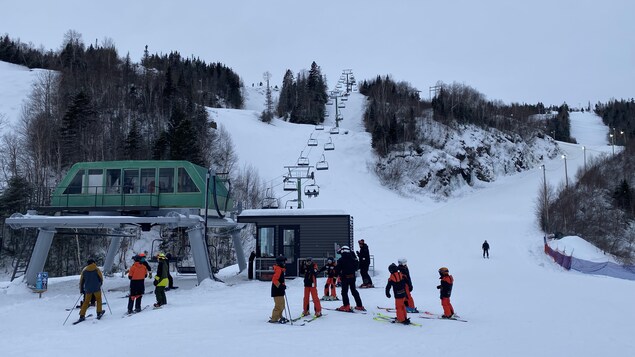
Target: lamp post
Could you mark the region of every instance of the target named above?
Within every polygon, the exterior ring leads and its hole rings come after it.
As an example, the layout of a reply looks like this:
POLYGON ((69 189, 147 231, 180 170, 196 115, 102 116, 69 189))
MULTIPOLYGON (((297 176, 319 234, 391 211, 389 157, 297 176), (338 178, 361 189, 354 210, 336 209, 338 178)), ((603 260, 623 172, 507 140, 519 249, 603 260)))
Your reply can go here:
POLYGON ((562 157, 564 161, 565 173, 565 188, 569 189, 568 188, 568 181, 567 164, 566 155, 563 154, 562 157))
POLYGON ((543 172, 543 181, 544 201, 545 219, 544 232, 546 233, 548 229, 549 223, 549 211, 548 213, 549 208, 548 195, 547 189, 546 174, 546 169, 544 163, 541 167, 541 168, 543 172))
POLYGON ((612 152, 613 156, 615 154, 614 147, 614 134, 610 134, 612 148, 612 152))
POLYGON ((584 169, 585 173, 587 169, 586 160, 586 151, 585 146, 582 146, 584 161, 584 169))

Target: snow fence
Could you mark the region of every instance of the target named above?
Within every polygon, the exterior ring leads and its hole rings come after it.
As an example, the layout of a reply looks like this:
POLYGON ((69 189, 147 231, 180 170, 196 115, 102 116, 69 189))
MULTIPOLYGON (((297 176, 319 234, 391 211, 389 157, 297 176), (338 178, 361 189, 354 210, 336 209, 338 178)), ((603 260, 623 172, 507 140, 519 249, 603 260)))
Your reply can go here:
POLYGON ((550 247, 547 243, 547 238, 544 236, 544 247, 545 253, 553 258, 556 263, 568 270, 572 269, 587 274, 602 275, 635 281, 635 265, 621 265, 611 262, 593 262, 573 257, 572 255, 568 256, 564 253, 550 247))

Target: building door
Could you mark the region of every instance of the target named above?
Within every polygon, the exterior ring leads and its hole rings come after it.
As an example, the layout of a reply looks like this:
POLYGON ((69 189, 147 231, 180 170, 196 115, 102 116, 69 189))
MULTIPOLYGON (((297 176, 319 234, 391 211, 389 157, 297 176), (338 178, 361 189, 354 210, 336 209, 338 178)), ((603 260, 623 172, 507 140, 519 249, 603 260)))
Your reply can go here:
POLYGON ((297 276, 298 272, 297 261, 300 256, 299 247, 299 242, 300 236, 299 231, 299 226, 279 226, 279 234, 278 241, 281 253, 287 258, 286 275, 289 276, 297 276))

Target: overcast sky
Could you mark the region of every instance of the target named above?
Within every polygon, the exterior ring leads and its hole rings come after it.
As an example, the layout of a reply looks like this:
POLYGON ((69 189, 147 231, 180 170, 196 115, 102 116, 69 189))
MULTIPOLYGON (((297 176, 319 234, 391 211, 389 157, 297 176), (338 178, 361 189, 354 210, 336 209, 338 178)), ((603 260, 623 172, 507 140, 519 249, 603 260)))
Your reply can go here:
POLYGON ((273 84, 280 84, 285 71, 290 68, 294 73, 309 68, 312 61, 320 65, 332 89, 343 69, 352 69, 358 80, 389 74, 396 80, 409 82, 427 97, 431 86, 438 81, 463 83, 473 87, 492 99, 514 102, 579 105, 635 96, 635 0, 535 0, 531 1, 481 0, 430 1, 426 0, 327 0, 315 1, 293 0, 235 0, 215 1, 115 0, 95 2, 82 0, 66 1, 31 0, 3 2, 0 13, 0 32, 46 48, 58 49, 67 30, 72 29, 81 33, 86 44, 111 37, 123 57, 128 51, 134 60, 139 61, 146 44, 151 53, 177 50, 184 56, 194 55, 208 62, 220 62, 234 69, 243 79, 245 85, 261 81, 264 71, 271 71, 273 84))

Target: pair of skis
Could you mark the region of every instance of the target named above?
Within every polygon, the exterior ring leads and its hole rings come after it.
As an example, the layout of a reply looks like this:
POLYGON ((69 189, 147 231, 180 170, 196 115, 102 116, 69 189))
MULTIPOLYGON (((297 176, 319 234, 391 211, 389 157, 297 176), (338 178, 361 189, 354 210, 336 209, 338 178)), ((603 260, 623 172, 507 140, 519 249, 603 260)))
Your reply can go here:
POLYGON ((298 326, 303 326, 318 319, 324 317, 322 316, 326 316, 326 314, 322 314, 320 317, 314 315, 312 316, 306 315, 308 316, 300 316, 300 317, 289 320, 290 321, 286 323, 282 323, 285 325, 298 326), (303 319, 303 318, 307 318, 302 321, 298 323, 295 322, 297 322, 303 319))
POLYGON ((408 325, 412 326, 421 327, 422 325, 417 323, 411 322, 410 322, 406 324, 397 321, 395 317, 382 314, 383 313, 375 313, 375 315, 373 318, 373 320, 382 322, 386 322, 400 324, 408 325))
MULTIPOLYGON (((92 313, 85 316, 84 319, 81 319, 81 318, 71 324, 76 325, 87 320, 88 318, 93 316, 93 314, 92 313)), ((97 317, 98 320, 102 318, 105 314, 105 311, 103 311, 102 314, 98 314, 97 317)))
MULTIPOLYGON (((431 311, 425 311, 419 315, 420 318, 429 319, 453 320, 455 321, 464 322, 468 322, 467 320, 463 319, 458 316, 454 315, 456 316, 449 318, 443 318, 442 315, 430 312, 431 311)), ((390 312, 394 312, 397 310, 393 307, 383 307, 377 306, 378 309, 386 310, 386 311, 390 312)))

